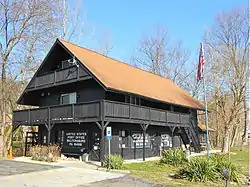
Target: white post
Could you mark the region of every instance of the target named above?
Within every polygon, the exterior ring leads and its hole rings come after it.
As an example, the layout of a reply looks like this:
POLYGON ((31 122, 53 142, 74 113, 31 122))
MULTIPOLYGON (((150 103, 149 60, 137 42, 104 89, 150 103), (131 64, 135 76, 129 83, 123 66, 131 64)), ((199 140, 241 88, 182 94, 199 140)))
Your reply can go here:
POLYGON ((110 171, 110 138, 108 141, 109 147, 109 151, 108 149, 109 153, 109 163, 108 168, 110 171))
POLYGON ((208 114, 207 105, 206 90, 205 82, 205 78, 203 76, 203 84, 204 94, 205 110, 205 116, 206 132, 206 138, 207 152, 208 160, 210 156, 209 138, 208 129, 208 114))

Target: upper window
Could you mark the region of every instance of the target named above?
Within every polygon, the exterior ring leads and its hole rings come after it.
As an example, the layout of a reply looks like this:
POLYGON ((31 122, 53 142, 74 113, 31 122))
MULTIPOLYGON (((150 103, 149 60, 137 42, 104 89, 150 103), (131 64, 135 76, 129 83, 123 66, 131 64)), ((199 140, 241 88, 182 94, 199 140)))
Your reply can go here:
POLYGON ((61 94, 61 104, 72 104, 76 103, 76 92, 72 92, 74 93, 61 94))
POLYGON ((64 60, 66 61, 62 61, 62 69, 67 68, 70 66, 71 66, 71 65, 68 60, 64 60))

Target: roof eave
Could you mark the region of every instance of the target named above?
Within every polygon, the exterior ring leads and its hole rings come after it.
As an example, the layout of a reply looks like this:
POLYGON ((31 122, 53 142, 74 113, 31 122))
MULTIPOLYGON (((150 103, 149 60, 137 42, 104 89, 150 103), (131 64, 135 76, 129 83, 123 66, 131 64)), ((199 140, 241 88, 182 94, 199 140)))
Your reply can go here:
POLYGON ((153 100, 155 101, 164 103, 173 105, 178 106, 179 106, 192 109, 197 110, 205 111, 205 109, 203 108, 197 108, 189 106, 178 104, 165 101, 160 100, 153 98, 142 95, 137 94, 130 92, 128 92, 121 90, 116 89, 108 87, 107 88, 106 92, 107 91, 117 92, 120 93, 124 93, 136 95, 140 97, 147 98, 145 99, 153 100))

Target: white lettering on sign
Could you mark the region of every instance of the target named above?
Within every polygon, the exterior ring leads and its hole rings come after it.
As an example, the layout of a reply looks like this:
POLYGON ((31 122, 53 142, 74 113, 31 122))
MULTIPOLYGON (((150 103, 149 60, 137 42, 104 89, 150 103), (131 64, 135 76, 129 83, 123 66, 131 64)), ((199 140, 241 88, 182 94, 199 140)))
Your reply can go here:
POLYGON ((85 132, 66 132, 65 135, 66 139, 65 137, 65 142, 67 146, 72 147, 81 147, 86 143, 86 139, 87 133, 85 132))

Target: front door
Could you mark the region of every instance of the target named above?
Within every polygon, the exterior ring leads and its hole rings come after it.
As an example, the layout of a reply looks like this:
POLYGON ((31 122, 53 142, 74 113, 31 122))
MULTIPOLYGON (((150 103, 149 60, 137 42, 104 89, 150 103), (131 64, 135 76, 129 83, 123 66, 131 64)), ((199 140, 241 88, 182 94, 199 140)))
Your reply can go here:
POLYGON ((92 137, 90 145, 90 159, 94 161, 100 161, 100 140, 101 140, 100 136, 100 132, 92 132, 92 137))

